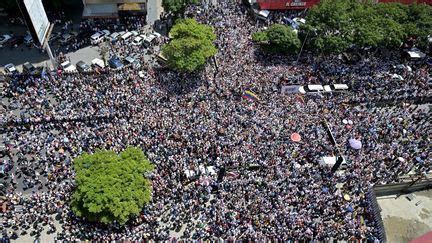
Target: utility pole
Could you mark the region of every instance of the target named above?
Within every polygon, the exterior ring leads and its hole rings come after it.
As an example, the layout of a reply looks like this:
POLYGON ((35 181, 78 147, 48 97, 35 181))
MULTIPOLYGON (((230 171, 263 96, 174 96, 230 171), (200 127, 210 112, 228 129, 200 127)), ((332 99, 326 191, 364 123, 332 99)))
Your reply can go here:
POLYGON ((297 64, 300 58, 300 56, 302 52, 306 41, 310 32, 310 29, 309 29, 304 40, 302 44, 301 49, 298 54, 298 56, 296 62, 297 64))
POLYGON ((56 68, 57 64, 54 56, 52 52, 49 44, 47 43, 45 48, 47 52, 50 59, 52 65, 54 69, 56 68))

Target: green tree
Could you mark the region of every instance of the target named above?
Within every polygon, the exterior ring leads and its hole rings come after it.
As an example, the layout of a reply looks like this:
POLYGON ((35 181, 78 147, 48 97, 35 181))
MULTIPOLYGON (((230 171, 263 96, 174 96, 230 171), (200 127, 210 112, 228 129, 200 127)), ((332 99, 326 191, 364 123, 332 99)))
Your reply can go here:
POLYGON ((170 32, 171 41, 162 47, 162 53, 167 59, 170 67, 180 72, 192 72, 199 69, 204 66, 208 58, 216 54, 217 50, 213 43, 216 38, 212 27, 202 24, 197 23, 196 20, 187 18, 188 19, 182 19, 176 22, 170 32))
POLYGON ((259 31, 252 34, 252 39, 254 42, 261 43, 267 43, 269 40, 268 36, 266 31, 259 31))
POLYGON ((427 37, 432 31, 432 7, 424 4, 419 4, 403 5, 399 3, 391 3, 373 4, 369 1, 335 0, 322 0, 319 5, 312 8, 309 13, 307 19, 307 24, 301 27, 299 35, 301 39, 306 41, 306 47, 310 50, 316 50, 324 52, 342 52, 353 44, 358 47, 378 47, 397 48, 409 36, 416 37, 418 45, 425 48, 427 41, 427 37), (313 34, 306 37, 311 29, 314 29, 313 34))
POLYGON ((291 27, 284 25, 278 24, 274 24, 268 29, 267 34, 270 44, 271 45, 273 45, 276 50, 279 50, 284 53, 291 53, 295 52, 299 49, 301 44, 299 39, 297 35, 291 27))
MULTIPOLYGON (((310 50, 326 52, 340 52, 348 48, 353 42, 353 23, 350 14, 355 7, 359 4, 358 1, 342 0, 322 0, 320 4, 311 8, 307 17, 306 25, 302 27, 302 30, 306 30, 310 33, 307 40, 307 46, 310 50)), ((305 38, 306 34, 302 33, 301 35, 305 38)))
POLYGON ((405 28, 408 36, 412 36, 417 38, 417 44, 424 49, 427 45, 427 36, 432 33, 432 6, 424 4, 412 4, 408 6, 408 22, 405 23, 405 28))
POLYGON ((296 32, 290 27, 286 25, 274 24, 264 31, 257 32, 252 35, 252 39, 256 42, 261 43, 265 51, 273 53, 285 53, 283 54, 293 53, 297 52, 301 45, 301 44, 296 32))
POLYGON ((181 14, 182 15, 185 10, 186 6, 190 4, 197 4, 201 1, 197 0, 163 0, 162 3, 162 5, 163 7, 166 12, 170 12, 176 15, 179 14, 181 14))
POLYGON ((151 200, 151 194, 152 190, 151 183, 148 179, 144 178, 144 173, 152 171, 154 167, 147 159, 144 154, 139 148, 130 147, 118 154, 112 151, 99 150, 93 154, 84 153, 75 159, 73 166, 76 173, 76 188, 72 196, 71 205, 72 211, 79 217, 84 217, 88 220, 109 224, 116 222, 120 224, 125 224, 130 217, 138 215, 141 211, 143 206, 151 200))
POLYGON ((388 18, 383 18, 380 24, 383 34, 382 46, 392 49, 399 48, 404 40, 406 39, 407 35, 404 29, 403 25, 392 19, 388 18))
POLYGON ((359 47, 371 47, 375 48, 382 44, 384 37, 384 32, 381 23, 383 20, 376 12, 374 8, 369 4, 359 4, 354 8, 350 14, 350 18, 352 22, 353 45, 354 44, 359 47))
POLYGON ((386 18, 388 18, 393 20, 401 24, 406 23, 408 20, 408 6, 404 4, 398 3, 379 3, 375 5, 374 4, 374 8, 378 14, 386 18))

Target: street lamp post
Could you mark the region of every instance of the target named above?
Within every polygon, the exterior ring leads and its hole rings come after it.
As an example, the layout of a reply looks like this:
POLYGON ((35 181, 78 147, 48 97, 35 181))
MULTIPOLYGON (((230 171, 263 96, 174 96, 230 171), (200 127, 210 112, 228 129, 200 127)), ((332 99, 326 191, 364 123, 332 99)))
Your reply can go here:
MULTIPOLYGON (((297 58, 296 62, 297 64, 300 59, 300 56, 303 51, 304 46, 306 43, 306 41, 308 37, 310 32, 311 32, 312 28, 310 28, 306 34, 306 35, 305 39, 304 39, 298 55, 297 54, 297 58)), ((315 29, 312 30, 315 31, 315 29)))
POLYGON ((309 29, 304 40, 303 41, 301 48, 298 54, 298 56, 296 62, 297 64, 300 58, 300 56, 302 52, 306 41, 311 30, 312 29, 309 29))

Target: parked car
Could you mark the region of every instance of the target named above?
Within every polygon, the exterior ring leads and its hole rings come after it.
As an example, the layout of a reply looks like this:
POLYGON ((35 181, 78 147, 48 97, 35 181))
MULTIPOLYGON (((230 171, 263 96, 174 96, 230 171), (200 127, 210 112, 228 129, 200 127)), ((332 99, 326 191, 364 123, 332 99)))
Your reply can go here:
POLYGON ((107 37, 112 33, 108 30, 105 29, 101 31, 105 34, 106 38, 107 37))
POLYGON ((64 70, 66 72, 76 72, 77 70, 75 66, 68 61, 66 61, 60 64, 63 71, 64 70))
POLYGON ((330 85, 324 85, 324 91, 327 92, 342 92, 348 90, 348 85, 344 84, 334 84, 330 85))
POLYGON ((1 36, 0 37, 0 45, 3 45, 7 43, 12 37, 11 35, 3 35, 1 36))
POLYGON ((125 65, 132 65, 132 67, 136 69, 141 67, 140 63, 135 58, 131 56, 127 56, 129 57, 124 58, 124 61, 125 65))
POLYGON ((37 75, 39 72, 39 70, 30 63, 28 62, 27 62, 23 64, 23 73, 33 75, 37 75))
POLYGON ((116 41, 121 35, 117 32, 113 32, 109 37, 110 41, 116 41))
POLYGON ((317 93, 322 92, 324 91, 324 87, 321 85, 307 85, 305 86, 300 86, 299 88, 299 92, 303 94, 310 93, 317 93))
POLYGON ((122 40, 126 40, 130 38, 133 34, 131 32, 128 32, 124 33, 121 37, 122 40))
POLYGON ((266 10, 260 10, 262 11, 255 10, 255 17, 258 19, 265 21, 268 19, 269 19, 269 17, 271 13, 270 11, 266 10))
POLYGON ((86 43, 90 37, 91 37, 93 32, 91 31, 85 30, 87 31, 82 31, 78 33, 77 38, 78 41, 80 42, 84 40, 86 43))
POLYGON ((101 69, 105 68, 105 66, 104 61, 98 58, 94 58, 96 59, 93 59, 91 63, 93 67, 99 68, 103 68, 101 69))
POLYGON ((131 56, 126 56, 128 57, 124 58, 124 62, 126 65, 134 63, 136 60, 131 56))
POLYGON ((28 34, 24 37, 24 41, 25 45, 30 46, 32 43, 33 45, 33 39, 31 35, 29 34, 28 34))
POLYGON ((61 36, 61 33, 57 32, 53 33, 51 33, 49 40, 51 42, 58 40, 61 36))
POLYGON ((153 34, 149 34, 144 40, 144 46, 148 48, 149 47, 152 45, 155 40, 156 40, 157 36, 153 34))
POLYGON ((298 22, 296 22, 290 18, 286 17, 283 17, 282 20, 283 23, 289 25, 295 30, 297 30, 299 27, 300 26, 296 23, 298 22))
POLYGON ((91 71, 91 67, 89 65, 82 61, 80 61, 76 63, 76 67, 79 72, 87 72, 91 71))
POLYGON ((6 74, 9 74, 18 73, 18 72, 15 66, 11 63, 8 64, 7 63, 4 67, 4 70, 6 74))
POLYGON ((152 34, 156 36, 158 38, 160 38, 162 35, 161 34, 157 32, 153 32, 152 34))
POLYGON ((131 44, 134 45, 141 45, 143 42, 143 38, 139 36, 135 38, 134 39, 131 44))
POLYGON ((60 40, 60 42, 62 45, 66 45, 70 42, 75 38, 75 36, 69 33, 65 33, 67 34, 63 34, 60 40))
POLYGON ((135 37, 139 35, 140 34, 136 31, 131 31, 132 35, 135 37))
POLYGON ((103 41, 105 34, 105 33, 101 31, 98 31, 94 33, 90 38, 91 39, 90 41, 92 45, 96 45, 103 41))
POLYGON ((109 66, 114 69, 121 69, 123 66, 123 64, 120 59, 116 56, 115 56, 108 60, 108 62, 109 66))
POLYGON ((22 36, 13 36, 9 41, 9 43, 11 47, 15 47, 21 45, 23 42, 24 41, 24 37, 22 36))

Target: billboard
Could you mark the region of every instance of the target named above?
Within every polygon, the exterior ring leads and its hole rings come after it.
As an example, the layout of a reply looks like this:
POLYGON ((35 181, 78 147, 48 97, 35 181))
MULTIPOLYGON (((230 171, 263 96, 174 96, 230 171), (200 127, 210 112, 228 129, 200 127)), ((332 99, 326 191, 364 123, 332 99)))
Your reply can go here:
MULTIPOLYGON (((319 4, 320 0, 256 0, 256 1, 259 5, 261 10, 274 10, 295 9, 305 9, 310 8, 318 4, 319 4)), ((405 4, 418 3, 418 4, 422 3, 432 5, 432 0, 375 0, 371 2, 378 3, 397 2, 405 4)))
POLYGON ((259 3, 260 9, 273 10, 295 9, 305 9, 310 8, 320 2, 320 0, 257 0, 258 5, 259 3))
POLYGON ((44 42, 50 27, 50 24, 41 0, 17 0, 19 6, 28 27, 35 43, 39 43, 41 46, 44 42))

